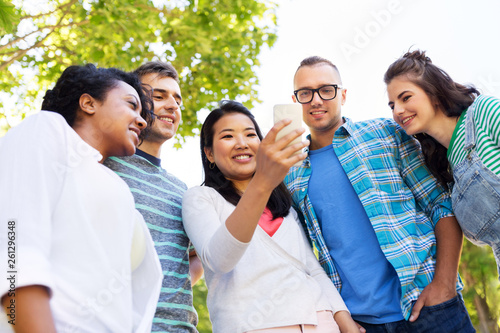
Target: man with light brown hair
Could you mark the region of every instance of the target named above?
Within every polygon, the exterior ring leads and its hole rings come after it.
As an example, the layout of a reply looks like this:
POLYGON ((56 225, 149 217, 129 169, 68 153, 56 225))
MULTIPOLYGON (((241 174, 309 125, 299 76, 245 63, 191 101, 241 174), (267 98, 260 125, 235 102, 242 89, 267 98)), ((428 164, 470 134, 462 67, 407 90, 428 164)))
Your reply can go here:
POLYGON ((475 332, 460 294, 462 284, 457 275, 462 242, 462 232, 452 212, 449 195, 426 168, 419 144, 391 119, 377 119, 354 123, 349 119, 342 117, 341 110, 347 98, 347 90, 343 85, 337 67, 329 60, 317 57, 303 59, 295 74, 293 100, 302 104, 304 121, 311 131, 308 156, 298 168, 292 168, 285 181, 292 195, 296 209, 301 213, 311 239, 318 250, 320 263, 339 290, 353 318, 369 332, 475 332))
POLYGON ((154 122, 147 130, 144 138, 137 148, 135 155, 123 158, 111 158, 105 161, 106 165, 120 175, 130 187, 136 203, 136 208, 140 211, 148 225, 161 263, 164 276, 161 292, 153 324, 152 330, 172 333, 197 332, 196 327, 198 319, 193 304, 192 286, 203 274, 201 263, 195 252, 191 248, 191 244, 183 228, 181 209, 182 197, 187 187, 184 183, 161 167, 161 149, 164 143, 175 135, 181 120, 180 106, 182 101, 178 75, 174 67, 167 63, 157 61, 144 64, 135 71, 139 76, 143 84, 151 91, 154 104, 154 122))

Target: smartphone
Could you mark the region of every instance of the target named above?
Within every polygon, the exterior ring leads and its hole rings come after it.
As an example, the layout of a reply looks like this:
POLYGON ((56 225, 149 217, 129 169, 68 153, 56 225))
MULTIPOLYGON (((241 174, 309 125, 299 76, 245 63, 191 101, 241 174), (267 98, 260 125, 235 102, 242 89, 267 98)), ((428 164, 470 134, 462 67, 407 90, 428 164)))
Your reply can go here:
MULTIPOLYGON (((281 130, 277 135, 276 140, 280 139, 294 130, 302 127, 302 105, 298 103, 292 104, 278 104, 274 106, 273 111, 273 118, 274 124, 281 120, 287 118, 292 120, 292 122, 281 130)), ((300 136, 295 139, 288 145, 291 145, 302 141, 302 136, 300 136)), ((296 166, 302 163, 301 161, 295 164, 296 166)))
MULTIPOLYGON (((292 122, 281 130, 277 135, 276 141, 280 139, 294 130, 302 127, 302 105, 297 103, 293 104, 278 104, 274 106, 273 111, 273 116, 274 123, 276 123, 283 119, 287 118, 292 120, 292 122)), ((302 141, 302 137, 298 137, 289 145, 302 141)))

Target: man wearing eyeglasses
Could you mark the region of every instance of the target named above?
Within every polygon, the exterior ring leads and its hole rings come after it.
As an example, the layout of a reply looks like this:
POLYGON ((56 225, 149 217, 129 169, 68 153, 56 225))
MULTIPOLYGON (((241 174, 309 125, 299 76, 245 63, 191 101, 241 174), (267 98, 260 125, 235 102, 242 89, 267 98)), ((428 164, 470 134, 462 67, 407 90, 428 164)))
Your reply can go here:
POLYGON ((320 263, 340 291, 354 319, 369 332, 475 332, 458 290, 463 288, 457 273, 462 241, 462 233, 452 213, 449 196, 425 167, 418 143, 410 137, 391 119, 378 119, 355 123, 341 115, 341 109, 346 101, 347 91, 343 86, 338 69, 329 60, 318 57, 310 57, 302 61, 294 76, 294 101, 302 104, 304 121, 310 130, 310 143, 308 156, 299 167, 292 168, 285 181, 292 195, 295 207, 302 216, 314 245, 318 250, 320 263))

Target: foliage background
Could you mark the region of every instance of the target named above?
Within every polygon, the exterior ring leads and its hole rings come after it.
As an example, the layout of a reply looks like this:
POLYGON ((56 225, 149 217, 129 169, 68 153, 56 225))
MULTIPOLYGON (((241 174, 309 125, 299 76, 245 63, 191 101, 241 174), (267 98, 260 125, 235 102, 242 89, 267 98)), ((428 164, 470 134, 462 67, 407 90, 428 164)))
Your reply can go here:
POLYGON ((255 87, 258 83, 254 70, 259 64, 257 56, 264 44, 272 46, 276 38, 275 4, 269 1, 219 0, 172 1, 126 0, 68 0, 62 1, 50 0, 43 2, 15 1, 15 6, 0 0, 0 22, 2 27, 0 45, 0 106, 4 111, 0 116, 4 120, 0 124, 5 132, 17 118, 35 110, 46 90, 52 85, 63 70, 69 65, 91 63, 104 67, 116 67, 126 70, 133 70, 145 61, 156 59, 171 62, 180 74, 182 92, 184 96, 183 120, 176 139, 195 135, 200 125, 196 115, 199 110, 212 107, 221 99, 238 99, 249 107, 258 101, 255 87), (9 101, 9 109, 5 100, 9 101))

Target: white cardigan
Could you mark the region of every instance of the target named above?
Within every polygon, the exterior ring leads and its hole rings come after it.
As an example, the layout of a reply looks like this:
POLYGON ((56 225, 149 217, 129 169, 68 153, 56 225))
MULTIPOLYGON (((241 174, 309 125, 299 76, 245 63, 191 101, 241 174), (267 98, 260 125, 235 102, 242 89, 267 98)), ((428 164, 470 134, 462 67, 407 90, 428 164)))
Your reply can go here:
POLYGON ((298 219, 296 212, 292 209, 272 238, 258 226, 250 243, 243 243, 234 238, 226 228, 225 221, 236 207, 229 203, 213 188, 203 186, 189 189, 185 194, 183 200, 183 221, 185 229, 203 263, 208 291, 207 304, 214 332, 223 332, 234 333, 266 328, 302 324, 317 324, 316 311, 325 310, 338 311, 347 309, 338 292, 316 259, 298 219))

